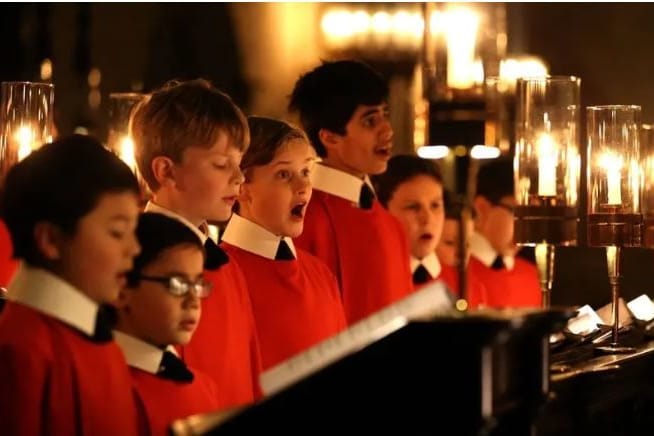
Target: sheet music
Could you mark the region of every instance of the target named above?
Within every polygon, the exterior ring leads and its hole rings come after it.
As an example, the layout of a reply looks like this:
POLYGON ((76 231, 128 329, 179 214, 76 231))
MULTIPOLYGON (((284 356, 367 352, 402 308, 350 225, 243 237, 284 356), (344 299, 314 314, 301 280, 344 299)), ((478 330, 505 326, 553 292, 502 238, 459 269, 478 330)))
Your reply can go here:
POLYGON ((437 281, 424 287, 401 300, 370 316, 352 325, 347 329, 264 372, 260 377, 261 387, 265 395, 271 395, 339 360, 392 333, 407 324, 409 320, 449 312, 453 307, 452 297, 443 282, 437 281))
POLYGON ((654 302, 645 294, 638 297, 627 303, 627 306, 635 318, 641 321, 648 322, 654 320, 654 302))

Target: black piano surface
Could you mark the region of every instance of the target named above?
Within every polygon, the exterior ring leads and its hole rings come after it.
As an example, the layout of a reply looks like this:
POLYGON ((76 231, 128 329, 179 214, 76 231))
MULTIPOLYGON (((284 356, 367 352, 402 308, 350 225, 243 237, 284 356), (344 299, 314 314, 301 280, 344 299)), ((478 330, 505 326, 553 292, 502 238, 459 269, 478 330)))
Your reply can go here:
POLYGON ((208 415, 177 422, 174 427, 179 435, 190 434, 232 435, 241 434, 333 434, 340 433, 421 435, 425 434, 490 435, 528 434, 537 413, 542 407, 547 397, 549 378, 549 332, 562 326, 573 312, 561 310, 533 311, 490 312, 413 322, 268 398, 227 418, 208 415), (452 428, 454 433, 442 432, 446 428, 452 428))

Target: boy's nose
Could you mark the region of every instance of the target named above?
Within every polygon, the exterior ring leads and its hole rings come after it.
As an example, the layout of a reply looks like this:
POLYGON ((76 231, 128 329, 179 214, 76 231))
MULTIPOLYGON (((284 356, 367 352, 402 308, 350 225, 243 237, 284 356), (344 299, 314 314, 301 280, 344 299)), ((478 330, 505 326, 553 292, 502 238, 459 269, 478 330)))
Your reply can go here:
POLYGON ((242 184, 245 182, 245 178, 243 173, 240 168, 240 167, 236 166, 234 172, 233 179, 234 183, 238 184, 242 184))

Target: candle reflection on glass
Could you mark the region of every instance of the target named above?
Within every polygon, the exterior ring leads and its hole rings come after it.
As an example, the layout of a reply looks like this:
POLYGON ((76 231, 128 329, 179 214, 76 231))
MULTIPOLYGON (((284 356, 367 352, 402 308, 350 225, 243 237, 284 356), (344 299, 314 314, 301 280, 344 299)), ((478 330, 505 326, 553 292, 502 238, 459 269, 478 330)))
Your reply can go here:
POLYGON ((606 152, 599 157, 599 166, 606 172, 608 205, 622 205, 621 190, 621 172, 623 165, 622 158, 611 152, 606 152))
POLYGON ((131 137, 126 135, 120 140, 119 151, 119 156, 135 173, 136 169, 136 163, 134 153, 134 143, 131 137))
POLYGON ((538 195, 543 196, 556 196, 556 182, 557 148, 551 136, 547 134, 542 134, 539 139, 537 148, 538 152, 538 195))

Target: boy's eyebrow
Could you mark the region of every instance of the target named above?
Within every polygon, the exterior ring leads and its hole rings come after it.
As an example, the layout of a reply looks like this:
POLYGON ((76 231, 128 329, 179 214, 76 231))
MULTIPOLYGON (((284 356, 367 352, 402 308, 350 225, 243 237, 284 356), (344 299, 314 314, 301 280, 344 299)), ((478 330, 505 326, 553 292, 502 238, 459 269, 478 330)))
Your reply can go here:
MULTIPOLYGON (((277 165, 286 164, 290 164, 293 162, 289 161, 278 161, 274 163, 275 167, 277 165)), ((315 157, 310 157, 306 159, 305 158, 305 162, 308 162, 316 160, 315 157)))
POLYGON ((389 109, 387 104, 383 104, 385 105, 376 106, 366 110, 360 115, 360 118, 362 118, 372 114, 374 114, 380 111, 384 112, 389 110, 387 109, 389 109))
POLYGON ((117 215, 113 215, 108 218, 112 221, 124 221, 128 222, 133 221, 133 218, 130 216, 123 214, 115 214, 117 215))

